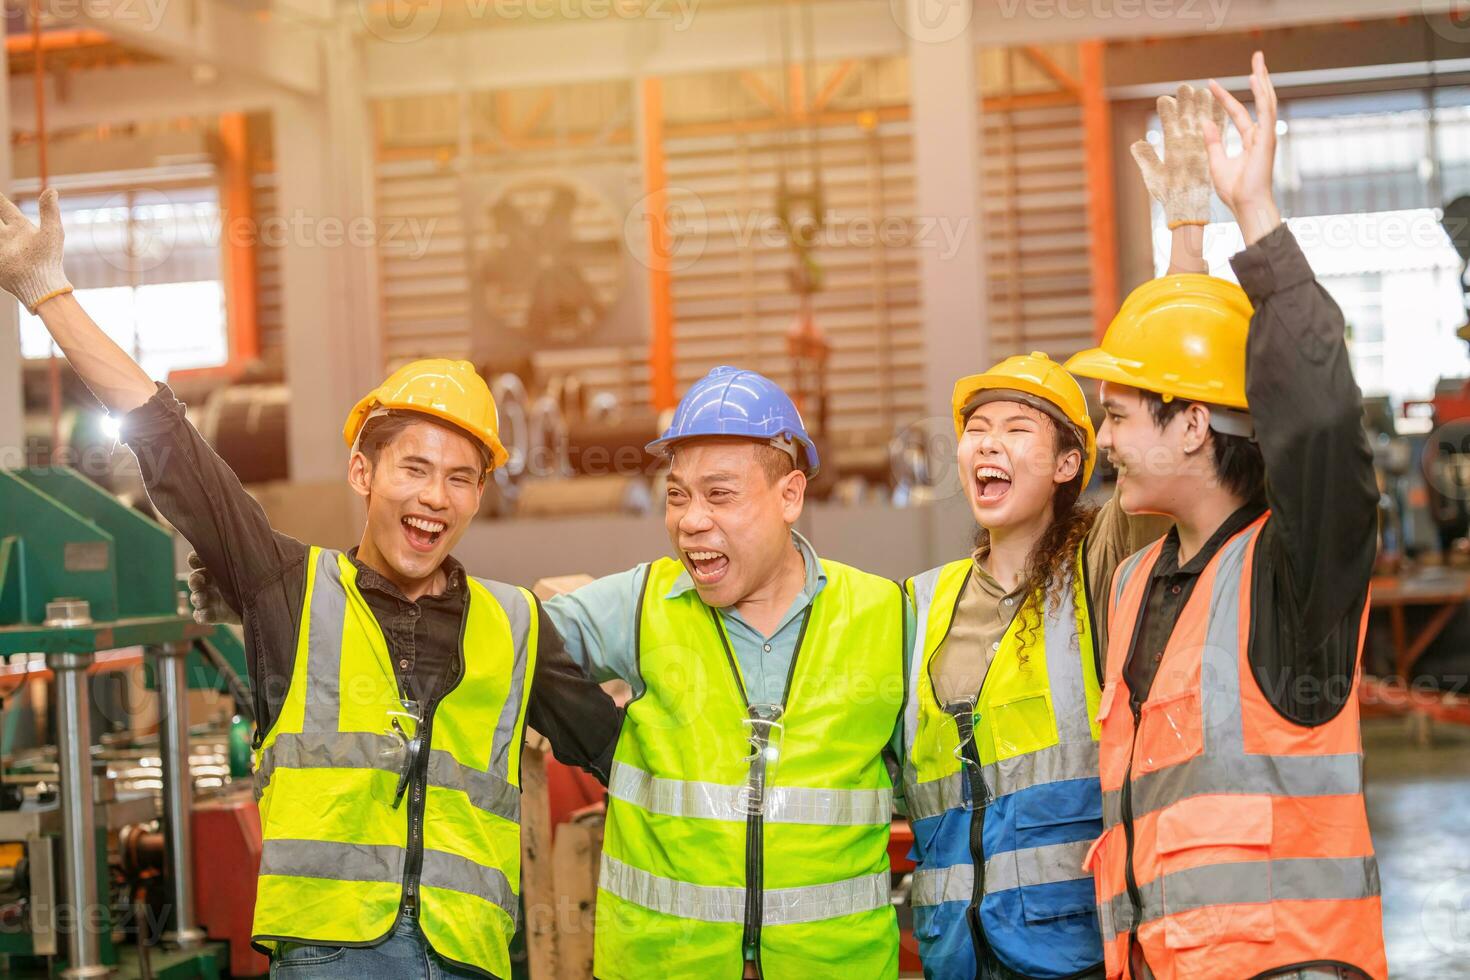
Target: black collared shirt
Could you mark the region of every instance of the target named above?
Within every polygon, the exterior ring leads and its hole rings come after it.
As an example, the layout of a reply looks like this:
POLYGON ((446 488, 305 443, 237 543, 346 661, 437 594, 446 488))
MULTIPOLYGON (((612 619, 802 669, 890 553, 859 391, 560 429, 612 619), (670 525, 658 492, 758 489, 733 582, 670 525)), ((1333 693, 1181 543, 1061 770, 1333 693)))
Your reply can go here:
MULTIPOLYGON (((1247 344, 1247 394, 1266 471, 1265 496, 1271 512, 1261 532, 1252 571, 1252 619, 1247 658, 1264 695, 1282 716, 1306 726, 1332 719, 1347 701, 1358 660, 1360 628, 1377 544, 1377 490, 1371 455, 1361 421, 1361 396, 1352 374, 1342 313, 1318 281, 1285 224, 1233 258, 1231 263, 1254 308, 1247 344)), ((1171 532, 1150 583, 1145 611, 1123 670, 1135 702, 1146 700, 1163 647, 1200 572, 1226 540, 1261 514, 1259 501, 1237 510, 1183 569, 1177 566, 1178 535, 1171 532)))
POLYGON ((1258 518, 1265 509, 1264 500, 1243 506, 1233 513, 1212 535, 1196 555, 1181 568, 1177 562, 1180 544, 1177 528, 1171 528, 1166 535, 1147 590, 1145 610, 1137 629, 1137 637, 1125 666, 1124 675, 1135 703, 1140 704, 1146 700, 1169 639, 1202 571, 1225 543, 1258 518))
MULTIPOLYGON (((227 603, 241 615, 258 730, 264 734, 280 712, 291 679, 305 586, 308 545, 272 529, 262 508, 186 418, 183 405, 161 384, 151 400, 124 418, 124 439, 136 455, 151 501, 201 556, 227 603)), ((357 560, 355 549, 349 553, 359 573, 358 586, 382 628, 405 697, 431 704, 454 682, 462 616, 468 594, 465 569, 453 558, 446 560, 447 584, 443 592, 411 601, 391 583, 357 560)), ((526 723, 547 737, 559 761, 584 768, 606 783, 622 715, 602 688, 590 681, 570 658, 553 623, 537 601, 538 649, 528 694, 526 723)))

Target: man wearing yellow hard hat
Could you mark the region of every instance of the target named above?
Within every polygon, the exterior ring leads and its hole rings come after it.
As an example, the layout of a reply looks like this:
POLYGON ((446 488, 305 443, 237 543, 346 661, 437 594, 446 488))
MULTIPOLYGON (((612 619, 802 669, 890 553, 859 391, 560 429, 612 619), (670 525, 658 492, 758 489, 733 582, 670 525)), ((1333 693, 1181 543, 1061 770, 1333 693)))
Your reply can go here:
POLYGON ((621 717, 609 698, 571 662, 537 600, 525 589, 468 576, 450 553, 478 511, 486 475, 506 460, 491 392, 466 361, 430 360, 406 365, 360 402, 347 419, 348 481, 368 506, 360 545, 346 553, 312 547, 273 531, 260 507, 186 419, 182 404, 107 337, 78 304, 62 270, 62 229, 54 190, 41 197, 39 228, 0 196, 0 284, 40 317, 85 383, 121 422, 124 439, 136 452, 152 501, 202 555, 226 601, 243 619, 258 729, 255 766, 263 839, 252 939, 281 965, 317 978, 510 976, 508 945, 519 919, 519 765, 523 731, 528 722, 549 737, 558 757, 607 778, 621 717))
MULTIPOLYGON (((916 610, 907 704, 898 747, 916 863, 910 899, 925 976, 937 980, 1013 980, 1017 978, 1087 980, 1104 976, 1094 883, 1081 862, 1102 827, 1097 726, 1106 589, 1119 562, 1168 529, 1163 518, 1127 515, 1115 496, 1099 508, 1080 502, 1096 461, 1096 436, 1081 385, 1058 363, 1033 351, 956 382, 952 399, 959 477, 981 535, 971 554, 915 576, 905 584, 916 610)), ((1219 108, 1210 94, 1185 86, 1158 101, 1171 177, 1161 182, 1145 167, 1150 190, 1169 203, 1208 208, 1209 178, 1201 123, 1219 108)), ((1173 221, 1173 271, 1197 266, 1202 242, 1199 225, 1173 221)))
POLYGON ((1203 275, 1175 275, 1143 285, 1126 300, 1098 348, 1077 354, 1066 365, 1076 375, 1100 380, 1105 419, 1097 443, 1119 470, 1119 498, 1126 511, 1171 517, 1175 530, 1118 566, 1109 592, 1108 641, 1099 722, 1103 832, 1090 850, 1107 978, 1386 977, 1377 871, 1363 800, 1356 684, 1375 543, 1376 488, 1339 309, 1315 278, 1272 198, 1277 99, 1259 52, 1250 81, 1258 118, 1212 81, 1242 138, 1243 153, 1227 158, 1215 123, 1204 126, 1215 190, 1237 218, 1247 247, 1231 261, 1243 288, 1203 275))

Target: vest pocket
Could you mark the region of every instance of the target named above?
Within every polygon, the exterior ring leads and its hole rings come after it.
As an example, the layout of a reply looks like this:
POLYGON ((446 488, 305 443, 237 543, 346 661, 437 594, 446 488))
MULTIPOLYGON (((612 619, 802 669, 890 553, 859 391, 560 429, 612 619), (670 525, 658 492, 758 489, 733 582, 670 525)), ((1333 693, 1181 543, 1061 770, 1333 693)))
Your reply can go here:
MULTIPOLYGON (((1093 840, 1101 830, 1101 799, 1095 783, 1079 786, 1077 781, 1041 785, 1016 795, 1016 861, 1024 919, 1029 924, 1090 915, 1097 909, 1091 874, 1082 868, 1093 840)), ((1094 929, 1090 921, 1076 927, 1090 931, 1094 929)))
POLYGON ((1169 949, 1186 950, 1232 942, 1271 942, 1275 937, 1271 874, 1272 802, 1268 796, 1200 796, 1184 800, 1160 813, 1157 828, 1164 945, 1169 949))
POLYGON ((1044 692, 1000 702, 992 702, 989 706, 989 726, 997 761, 1027 754, 1057 743, 1058 737, 1049 694, 1044 692))
POLYGON ((1134 757, 1136 773, 1146 773, 1174 766, 1200 755, 1203 750, 1202 719, 1200 697, 1196 690, 1144 703, 1140 711, 1138 750, 1134 757))
MULTIPOLYGON (((1123 714, 1128 710, 1121 702, 1126 695, 1124 682, 1120 678, 1107 684, 1102 691, 1097 717, 1099 728, 1103 735, 1102 741, 1111 745, 1125 746, 1132 740, 1126 728, 1127 720, 1123 714)), ((1099 751, 1100 779, 1103 786, 1114 788, 1121 786, 1126 773, 1128 757, 1126 751, 1099 751)))

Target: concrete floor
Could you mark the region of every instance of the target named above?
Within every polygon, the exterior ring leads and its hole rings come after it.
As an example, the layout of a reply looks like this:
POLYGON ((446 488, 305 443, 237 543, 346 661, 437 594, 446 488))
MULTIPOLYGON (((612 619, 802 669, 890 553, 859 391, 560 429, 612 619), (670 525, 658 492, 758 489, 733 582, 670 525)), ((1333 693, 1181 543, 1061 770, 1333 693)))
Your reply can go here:
POLYGON ((1364 724, 1365 765, 1370 822, 1381 873, 1385 935, 1391 977, 1407 980, 1445 980, 1470 977, 1470 730, 1434 725, 1430 748, 1419 748, 1411 724, 1394 720, 1376 720, 1364 724))

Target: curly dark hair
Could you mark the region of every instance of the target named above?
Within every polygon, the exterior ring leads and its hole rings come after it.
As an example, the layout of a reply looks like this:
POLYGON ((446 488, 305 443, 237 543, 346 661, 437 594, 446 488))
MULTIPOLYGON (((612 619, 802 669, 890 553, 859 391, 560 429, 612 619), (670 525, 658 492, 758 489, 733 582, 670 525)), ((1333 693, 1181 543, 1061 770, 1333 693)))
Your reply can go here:
MULTIPOLYGON (((1096 520, 1099 508, 1079 502, 1083 488, 1083 466, 1075 477, 1055 490, 1052 501, 1052 522, 1034 546, 1027 560, 1023 575, 1023 593, 1026 599, 1020 612, 1023 631, 1034 631, 1040 627, 1047 605, 1060 601, 1064 590, 1072 585, 1072 567, 1084 538, 1096 520)), ((1059 425, 1053 421, 1058 458, 1074 450, 1085 457, 1085 450, 1078 436, 1070 427, 1059 425)), ((989 531, 981 526, 976 537, 977 547, 989 543, 989 531)), ((1027 659, 1023 648, 1022 657, 1023 667, 1027 659)), ((1078 619, 1086 612, 1079 608, 1078 619)))

